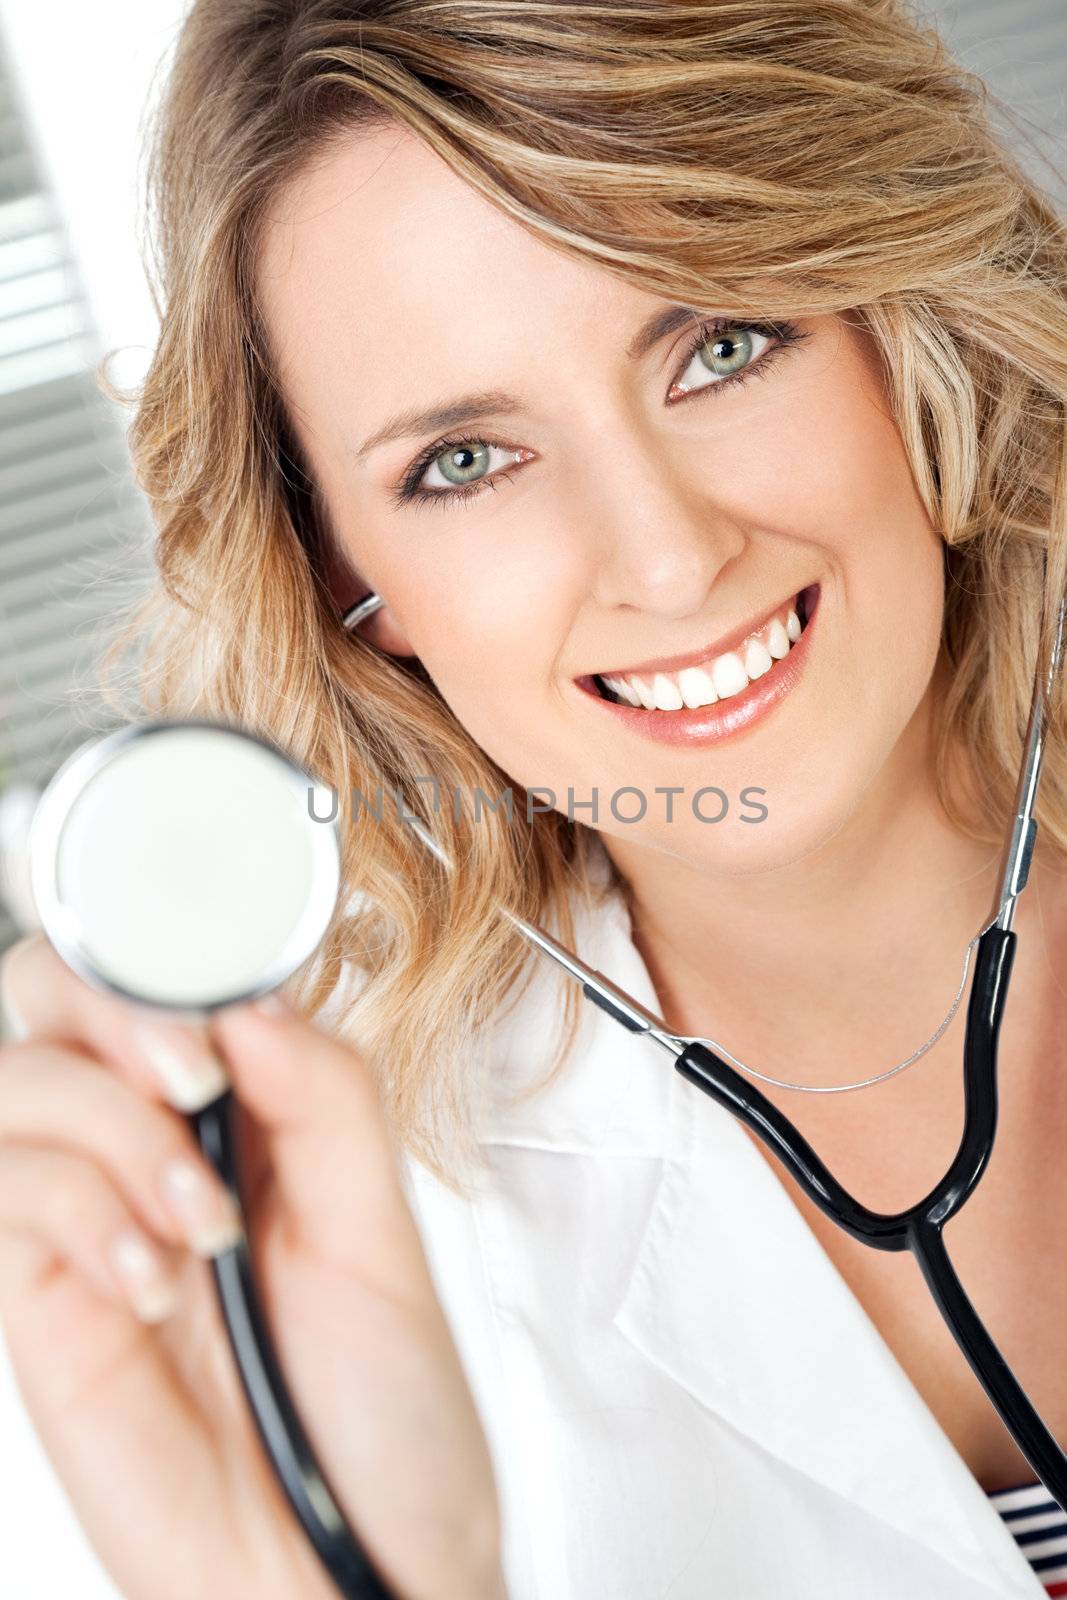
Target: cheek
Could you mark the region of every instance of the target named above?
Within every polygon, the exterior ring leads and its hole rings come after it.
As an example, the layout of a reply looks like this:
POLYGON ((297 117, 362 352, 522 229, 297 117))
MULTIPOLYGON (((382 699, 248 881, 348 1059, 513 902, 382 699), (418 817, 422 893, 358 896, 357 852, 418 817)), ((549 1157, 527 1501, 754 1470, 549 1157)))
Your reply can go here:
POLYGON ((937 541, 914 483, 904 444, 885 404, 857 363, 851 363, 831 381, 829 372, 804 384, 792 394, 789 407, 780 407, 769 420, 773 425, 751 441, 748 481, 758 483, 758 505, 764 508, 765 526, 805 538, 845 556, 863 537, 868 555, 900 548, 902 543, 937 541))
POLYGON ((855 508, 852 520, 842 522, 842 563, 857 652, 876 669, 872 675, 891 691, 894 677, 899 678, 896 698, 907 704, 923 694, 935 662, 943 625, 944 593, 943 541, 928 515, 914 481, 904 444, 891 420, 868 404, 859 409, 843 459, 843 490, 847 504, 855 508))
POLYGON ((878 640, 890 640, 905 696, 930 672, 940 636, 943 608, 943 546, 916 487, 904 444, 874 379, 856 357, 839 366, 804 387, 801 404, 779 412, 773 440, 762 440, 775 469, 759 476, 762 525, 808 546, 825 565, 834 597, 834 623, 840 630, 838 648, 868 662, 878 640))
POLYGON ((554 569, 550 561, 531 563, 528 550, 518 563, 478 561, 448 577, 447 603, 438 607, 428 603, 413 625, 425 664, 456 719, 480 747, 503 768, 524 782, 539 782, 559 744, 558 705, 552 690, 560 652, 565 648, 578 598, 572 575, 554 569))
MULTIPOLYGON (((941 642, 944 604, 943 545, 916 488, 903 442, 890 416, 863 394, 835 407, 814 407, 809 426, 781 438, 781 462, 792 469, 791 488, 778 494, 783 517, 792 505, 795 531, 815 548, 826 572, 819 640, 799 717, 783 725, 784 736, 765 763, 775 795, 778 843, 809 847, 836 831, 886 764, 927 695, 941 642)), ((757 844, 773 852, 775 841, 767 829, 757 844)))

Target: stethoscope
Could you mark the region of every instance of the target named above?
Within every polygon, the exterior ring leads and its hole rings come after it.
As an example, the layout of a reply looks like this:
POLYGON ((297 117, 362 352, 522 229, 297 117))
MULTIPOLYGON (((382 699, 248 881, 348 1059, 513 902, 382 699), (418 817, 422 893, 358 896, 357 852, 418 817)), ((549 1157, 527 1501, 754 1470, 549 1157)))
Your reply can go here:
MULTIPOLYGON (((337 816, 325 822, 313 802, 316 780, 273 743, 246 730, 204 719, 134 724, 83 745, 56 771, 37 804, 29 834, 30 879, 41 925, 60 955, 87 981, 135 1002, 196 1018, 275 988, 313 955, 332 921, 342 881, 337 816)), ((1067 1457, 1030 1403, 963 1289, 944 1246, 943 1229, 974 1191, 991 1158, 997 1125, 997 1047, 1017 938, 1011 927, 1017 898, 1026 885, 1036 834, 1035 808, 1047 706, 1062 650, 1067 600, 1061 602, 1046 674, 1037 666, 1016 798, 993 916, 967 948, 978 946, 964 1044, 965 1120, 959 1149, 943 1179, 915 1205, 894 1214, 876 1212, 861 1204, 837 1181, 794 1125, 742 1072, 761 1078, 712 1040, 671 1034, 657 1017, 543 930, 501 907, 522 937, 580 983, 584 995, 626 1030, 650 1039, 689 1081, 746 1125, 790 1172, 815 1204, 849 1235, 878 1250, 911 1251, 951 1332, 1015 1442, 1051 1496, 1067 1511, 1067 1457)), ((211 1264, 240 1379, 272 1467, 299 1522, 341 1594, 353 1600, 380 1600, 391 1593, 352 1530, 308 1441, 276 1357, 244 1238, 211 1264)), ((230 1091, 188 1118, 200 1146, 241 1205, 242 1193, 236 1153, 236 1105, 230 1091)), ((352 631, 383 603, 373 594, 343 614, 343 625, 352 631)), ((403 818, 449 871, 452 864, 420 821, 403 818)), ((942 1033, 962 994, 967 962, 956 999, 939 1031, 893 1073, 912 1063, 942 1033)))

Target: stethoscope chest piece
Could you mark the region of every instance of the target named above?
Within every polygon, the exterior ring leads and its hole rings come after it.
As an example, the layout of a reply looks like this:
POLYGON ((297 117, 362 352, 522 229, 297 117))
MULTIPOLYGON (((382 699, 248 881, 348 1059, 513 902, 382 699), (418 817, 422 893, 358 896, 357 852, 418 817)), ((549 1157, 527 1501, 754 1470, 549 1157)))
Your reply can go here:
POLYGON ((334 914, 340 883, 340 849, 336 823, 319 820, 326 808, 314 801, 314 782, 282 752, 259 737, 230 726, 201 720, 134 724, 80 746, 55 773, 38 802, 28 840, 30 881, 42 928, 68 964, 88 981, 141 1003, 197 1014, 255 996, 281 983, 316 950, 334 914))

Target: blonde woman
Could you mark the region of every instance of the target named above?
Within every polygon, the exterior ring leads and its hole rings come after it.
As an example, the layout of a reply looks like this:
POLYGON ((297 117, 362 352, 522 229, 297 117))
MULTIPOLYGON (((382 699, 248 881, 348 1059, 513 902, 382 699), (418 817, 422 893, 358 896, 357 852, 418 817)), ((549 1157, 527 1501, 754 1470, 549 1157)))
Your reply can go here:
MULTIPOLYGON (((905 1258, 875 1254, 834 1229, 746 1132, 533 958, 497 906, 546 924, 680 1032, 711 1035, 772 1076, 819 1088, 877 1075, 934 1033, 993 897, 1046 605, 1066 590, 1067 237, 1061 219, 992 133, 983 89, 899 0, 709 0, 697 5, 472 0, 196 0, 180 37, 151 167, 162 331, 129 438, 158 526, 159 586, 129 620, 108 665, 136 646, 132 714, 218 715, 266 733, 346 797, 346 912, 279 1012, 234 1007, 204 1031, 158 1028, 73 977, 39 936, 3 962, 4 996, 23 1033, 0 1053, 0 1307, 19 1388, 85 1531, 124 1597, 325 1600, 332 1591, 267 1470, 233 1374, 204 1258, 233 1241, 233 1221, 180 1116, 231 1081, 244 1108, 252 1243, 283 1362, 308 1431, 368 1550, 404 1600, 707 1600, 900 1600, 1055 1593, 1055 1564, 1032 1565, 994 1498, 1033 1479, 905 1258), (457 865, 449 874, 419 843, 378 791, 402 793, 457 865), (340 617, 370 590, 384 605, 353 635, 340 617)), ((1063 1022, 1067 746, 1057 685, 1003 1055, 1014 1088, 983 1213, 960 1215, 953 1257, 1006 1316, 1051 1430, 1067 1442, 1064 1103, 1050 1079, 1063 1022)), ((867 1205, 892 1210, 927 1192, 960 1140, 959 1021, 912 1068, 854 1096, 766 1090, 867 1205)))

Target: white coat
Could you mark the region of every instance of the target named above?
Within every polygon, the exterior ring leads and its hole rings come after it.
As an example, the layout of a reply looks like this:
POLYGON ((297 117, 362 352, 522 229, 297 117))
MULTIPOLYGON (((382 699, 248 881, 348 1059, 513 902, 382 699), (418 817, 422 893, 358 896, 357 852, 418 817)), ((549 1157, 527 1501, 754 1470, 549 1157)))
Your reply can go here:
MULTIPOLYGON (((973 1600, 1046 1594, 997 1512, 751 1138, 733 1118, 675 1071, 667 1056, 584 1001, 583 1036, 557 1084, 510 1110, 503 1091, 544 1075, 565 978, 541 956, 537 985, 489 1042, 483 1063, 489 1089, 479 1131, 490 1165, 473 1203, 452 1195, 421 1166, 410 1163, 411 1196, 434 1274, 490 1443, 502 1502, 509 1600, 973 1600)), ((582 919, 578 953, 654 1013, 660 1007, 619 897, 607 911, 582 919)))
MULTIPOLYGON (((1034 1600, 1045 1592, 1005 1525, 749 1136, 731 1117, 673 1070, 667 1057, 583 1001, 583 1031, 558 1083, 519 1106, 508 1106, 508 1092, 541 1077, 549 1064, 565 977, 540 956, 530 992, 480 1041, 475 1081, 484 1085, 477 1123, 489 1164, 472 1201, 458 1197, 409 1157, 404 1182, 489 1443, 501 1496, 509 1600, 980 1600, 993 1596, 1034 1600)), ((116 1591, 87 1543, 22 1409, 7 1363, 0 1358, 0 1592, 24 1600, 118 1600, 116 1591)), ((659 1004, 618 898, 605 910, 579 919, 577 951, 654 1012, 659 1004)))

